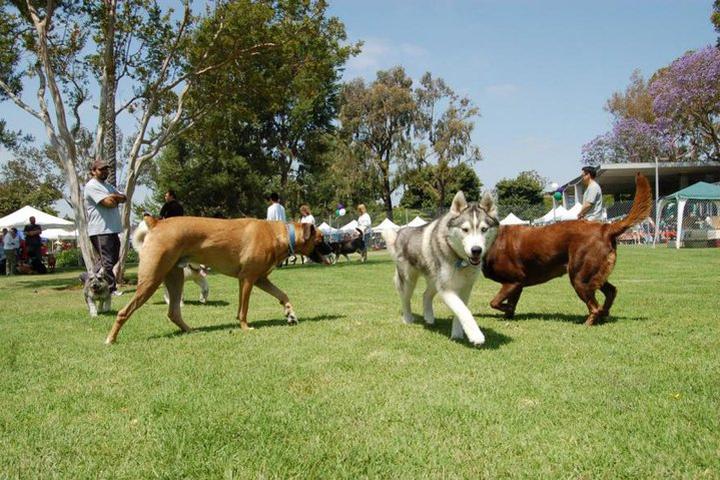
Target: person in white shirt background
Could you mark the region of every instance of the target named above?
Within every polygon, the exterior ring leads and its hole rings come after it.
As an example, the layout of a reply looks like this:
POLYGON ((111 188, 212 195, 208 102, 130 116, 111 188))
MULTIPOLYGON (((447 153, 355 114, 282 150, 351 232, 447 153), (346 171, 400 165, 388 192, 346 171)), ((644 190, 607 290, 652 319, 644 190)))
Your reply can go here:
POLYGON ((273 191, 267 198, 269 205, 267 209, 267 214, 266 219, 269 220, 286 222, 286 216, 284 207, 279 203, 279 197, 277 193, 273 191))
POLYGON ((363 233, 363 238, 365 242, 365 250, 361 254, 363 263, 367 258, 367 250, 370 244, 372 234, 371 227, 371 218, 367 211, 367 207, 362 203, 358 205, 357 209, 360 215, 357 221, 358 223, 358 227, 363 233))
POLYGON ((300 206, 299 210, 301 215, 301 219, 300 222, 315 225, 315 221, 314 217, 311 213, 309 206, 306 204, 304 204, 300 206))

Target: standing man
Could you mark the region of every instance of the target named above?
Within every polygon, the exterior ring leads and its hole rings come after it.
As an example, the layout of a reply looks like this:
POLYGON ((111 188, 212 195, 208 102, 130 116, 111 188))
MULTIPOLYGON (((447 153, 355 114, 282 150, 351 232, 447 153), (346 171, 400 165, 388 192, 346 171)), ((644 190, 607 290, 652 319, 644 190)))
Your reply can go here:
POLYGON ((170 189, 164 194, 165 203, 162 207, 159 214, 160 218, 168 218, 176 216, 184 216, 184 210, 177 198, 174 190, 170 189))
POLYGON ((112 185, 105 182, 109 174, 109 165, 103 160, 95 160, 91 167, 92 178, 85 184, 84 197, 87 207, 88 232, 92 245, 100 257, 100 262, 93 266, 95 272, 103 271, 108 282, 110 291, 117 296, 123 293, 117 293, 117 284, 113 269, 119 259, 120 243, 119 234, 122 230, 121 218, 118 205, 125 202, 127 198, 112 185))
POLYGON ((583 195, 583 203, 581 211, 578 214, 578 219, 584 219, 594 221, 601 221, 603 209, 602 192, 599 184, 595 181, 596 173, 596 168, 589 166, 581 168, 581 176, 585 191, 583 195))
POLYGON ((269 205, 267 209, 267 215, 266 219, 270 220, 286 222, 286 216, 284 207, 279 203, 279 197, 277 193, 273 191, 266 199, 269 205))
POLYGON ((42 261, 41 252, 42 241, 41 238, 42 229, 40 225, 36 223, 36 218, 32 216, 28 218, 30 223, 24 227, 24 233, 29 262, 33 270, 38 273, 46 273, 47 271, 42 261))
POLYGON ((360 215, 357 221, 358 223, 358 227, 363 233, 363 238, 365 246, 361 254, 361 259, 364 263, 367 259, 367 253, 372 237, 371 218, 367 211, 366 206, 362 203, 360 203, 357 208, 360 215))
POLYGON ((17 229, 13 226, 3 238, 3 246, 6 259, 6 276, 14 275, 17 261, 17 251, 20 246, 20 240, 17 235, 17 229))

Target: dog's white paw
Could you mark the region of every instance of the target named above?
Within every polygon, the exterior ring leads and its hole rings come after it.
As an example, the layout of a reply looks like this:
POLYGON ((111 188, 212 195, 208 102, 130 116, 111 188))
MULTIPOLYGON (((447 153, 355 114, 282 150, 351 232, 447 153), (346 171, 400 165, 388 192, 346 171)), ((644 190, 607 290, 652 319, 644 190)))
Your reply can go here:
POLYGON ((294 312, 287 315, 287 321, 288 325, 295 325, 299 324, 298 319, 294 312))
POLYGON ((207 303, 207 299, 203 297, 201 297, 199 301, 201 304, 205 304, 207 303))
POLYGON ((435 320, 434 315, 430 314, 431 315, 425 314, 424 316, 424 320, 427 326, 428 325, 433 325, 435 324, 435 320))
POLYGON ((479 332, 479 335, 474 335, 471 337, 469 337, 469 341, 473 346, 478 347, 482 346, 485 342, 485 338, 483 334, 479 332))
POLYGON ((410 324, 414 323, 414 318, 411 312, 407 314, 403 314, 403 322, 406 324, 410 324))

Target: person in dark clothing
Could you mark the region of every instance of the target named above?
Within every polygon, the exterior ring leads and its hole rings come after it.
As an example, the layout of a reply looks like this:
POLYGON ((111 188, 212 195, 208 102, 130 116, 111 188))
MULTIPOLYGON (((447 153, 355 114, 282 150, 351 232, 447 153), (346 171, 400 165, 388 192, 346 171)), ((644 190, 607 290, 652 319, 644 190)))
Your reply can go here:
POLYGON ((174 190, 168 190, 165 194, 165 203, 162 207, 159 214, 160 218, 168 218, 176 216, 184 216, 184 210, 177 198, 174 190))
POLYGON ((32 215, 29 219, 30 223, 24 227, 25 242, 26 244, 28 255, 28 259, 33 270, 38 273, 47 273, 46 268, 42 261, 41 252, 42 241, 41 238, 42 229, 40 225, 36 223, 36 218, 32 215))

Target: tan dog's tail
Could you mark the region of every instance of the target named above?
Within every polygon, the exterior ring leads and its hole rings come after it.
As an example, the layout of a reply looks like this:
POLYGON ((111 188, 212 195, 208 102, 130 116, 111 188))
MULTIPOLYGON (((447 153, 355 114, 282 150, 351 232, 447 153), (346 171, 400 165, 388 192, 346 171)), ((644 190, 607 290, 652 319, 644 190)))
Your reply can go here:
POLYGON ((145 214, 142 222, 138 226, 133 234, 132 239, 132 245, 135 250, 140 253, 146 236, 152 228, 156 225, 158 220, 148 214, 145 214))
POLYGON ((638 173, 636 176, 636 191, 633 203, 629 213, 624 219, 607 225, 606 231, 611 238, 614 238, 626 231, 629 228, 643 221, 650 215, 652 208, 652 197, 650 185, 646 177, 638 173))
POLYGON ((386 242, 386 246, 391 255, 395 258, 395 242, 397 238, 397 231, 389 228, 382 231, 382 236, 386 242))

